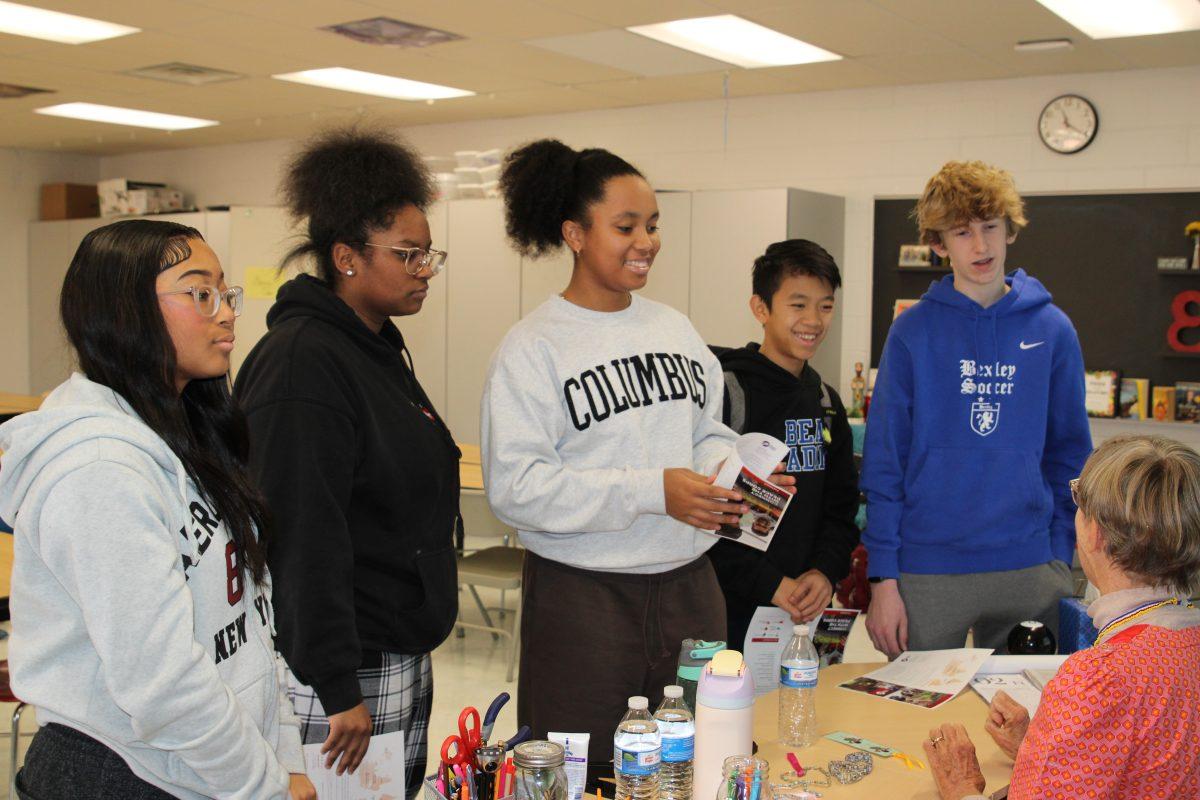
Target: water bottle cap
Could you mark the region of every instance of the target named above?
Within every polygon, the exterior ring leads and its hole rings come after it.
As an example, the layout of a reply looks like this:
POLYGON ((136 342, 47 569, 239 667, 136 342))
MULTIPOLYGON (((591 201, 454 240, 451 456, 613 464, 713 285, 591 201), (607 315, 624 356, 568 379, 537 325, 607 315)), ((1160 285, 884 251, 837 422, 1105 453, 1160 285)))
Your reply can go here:
POLYGON ((798 625, 794 625, 793 630, 794 634, 802 636, 808 636, 809 632, 809 626, 806 624, 800 624, 798 625))
POLYGON ((665 698, 676 699, 683 697, 683 690, 681 686, 675 685, 666 686, 663 693, 665 698))
POLYGON ((644 710, 648 709, 648 699, 643 696, 633 696, 628 699, 628 708, 634 710, 644 710))

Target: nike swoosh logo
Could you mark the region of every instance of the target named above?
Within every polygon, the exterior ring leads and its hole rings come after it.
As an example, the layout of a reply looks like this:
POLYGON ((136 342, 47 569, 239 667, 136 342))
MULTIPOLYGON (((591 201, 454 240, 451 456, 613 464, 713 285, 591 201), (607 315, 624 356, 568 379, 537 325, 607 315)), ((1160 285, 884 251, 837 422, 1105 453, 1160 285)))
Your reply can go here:
POLYGON ((1031 349, 1039 346, 1045 343, 1044 341, 1041 341, 1028 344, 1023 341, 1021 341, 1019 345, 1020 349, 1025 350, 1031 349))

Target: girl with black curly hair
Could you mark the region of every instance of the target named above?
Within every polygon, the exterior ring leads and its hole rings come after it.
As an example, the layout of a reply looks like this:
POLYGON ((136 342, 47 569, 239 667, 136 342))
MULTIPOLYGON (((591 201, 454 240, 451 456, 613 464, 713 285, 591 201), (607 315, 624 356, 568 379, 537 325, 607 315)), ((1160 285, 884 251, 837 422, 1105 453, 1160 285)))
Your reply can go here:
POLYGON ((518 717, 538 738, 550 730, 591 732, 589 776, 593 783, 609 762, 606 744, 631 695, 661 696, 663 686, 674 683, 675 665, 682 638, 722 639, 725 632, 724 600, 705 552, 717 540, 694 529, 712 530, 748 511, 738 493, 714 487, 709 477, 730 451, 735 435, 720 422, 723 385, 721 366, 684 314, 640 296, 660 247, 655 192, 634 166, 604 149, 574 150, 552 139, 528 144, 508 156, 501 176, 509 236, 522 254, 540 255, 566 244, 575 256, 570 283, 517 324, 505 337, 491 363, 483 400, 482 443, 485 483, 492 508, 501 519, 517 528, 528 553, 525 562, 518 717))
POLYGON ((242 365, 234 387, 251 427, 251 464, 276 521, 268 563, 275 578, 278 642, 291 670, 291 687, 306 743, 323 742, 327 765, 355 771, 372 735, 404 730, 409 798, 419 790, 426 762, 427 725, 432 701, 431 651, 448 636, 457 614, 457 581, 453 536, 458 514, 458 448, 419 382, 402 336, 390 317, 417 314, 447 256, 434 248, 424 210, 434 197, 431 179, 419 156, 392 135, 352 128, 329 132, 306 146, 289 165, 282 189, 293 216, 306 220, 308 236, 284 262, 307 255, 316 262, 316 275, 301 275, 282 286, 267 317, 268 331, 242 365))

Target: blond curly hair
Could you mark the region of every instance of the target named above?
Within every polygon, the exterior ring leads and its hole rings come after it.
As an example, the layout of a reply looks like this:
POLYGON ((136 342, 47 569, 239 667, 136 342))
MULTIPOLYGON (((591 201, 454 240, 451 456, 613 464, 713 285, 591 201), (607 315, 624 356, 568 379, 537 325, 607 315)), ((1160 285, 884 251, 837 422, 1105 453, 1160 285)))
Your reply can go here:
POLYGON ((1004 216, 1009 236, 1013 236, 1028 223, 1024 214, 1024 203, 1017 191, 1011 175, 1006 171, 980 161, 949 161, 928 182, 913 214, 916 218, 922 244, 942 244, 941 233, 974 220, 986 220, 1004 216))

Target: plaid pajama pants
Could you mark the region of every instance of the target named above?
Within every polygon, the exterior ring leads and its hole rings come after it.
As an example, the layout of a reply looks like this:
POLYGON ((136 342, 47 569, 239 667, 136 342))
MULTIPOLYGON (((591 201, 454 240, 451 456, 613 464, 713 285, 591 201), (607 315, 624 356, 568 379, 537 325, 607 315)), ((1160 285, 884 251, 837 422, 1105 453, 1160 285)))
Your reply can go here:
MULTIPOLYGON (((380 666, 363 667, 357 671, 363 699, 373 723, 372 735, 404 730, 407 799, 412 800, 420 790, 426 769, 426 755, 429 719, 432 705, 433 684, 430 654, 410 655, 380 653, 380 666)), ((304 744, 323 743, 329 734, 329 723, 320 702, 312 688, 302 683, 288 670, 288 692, 300 721, 301 738, 304 744)))

